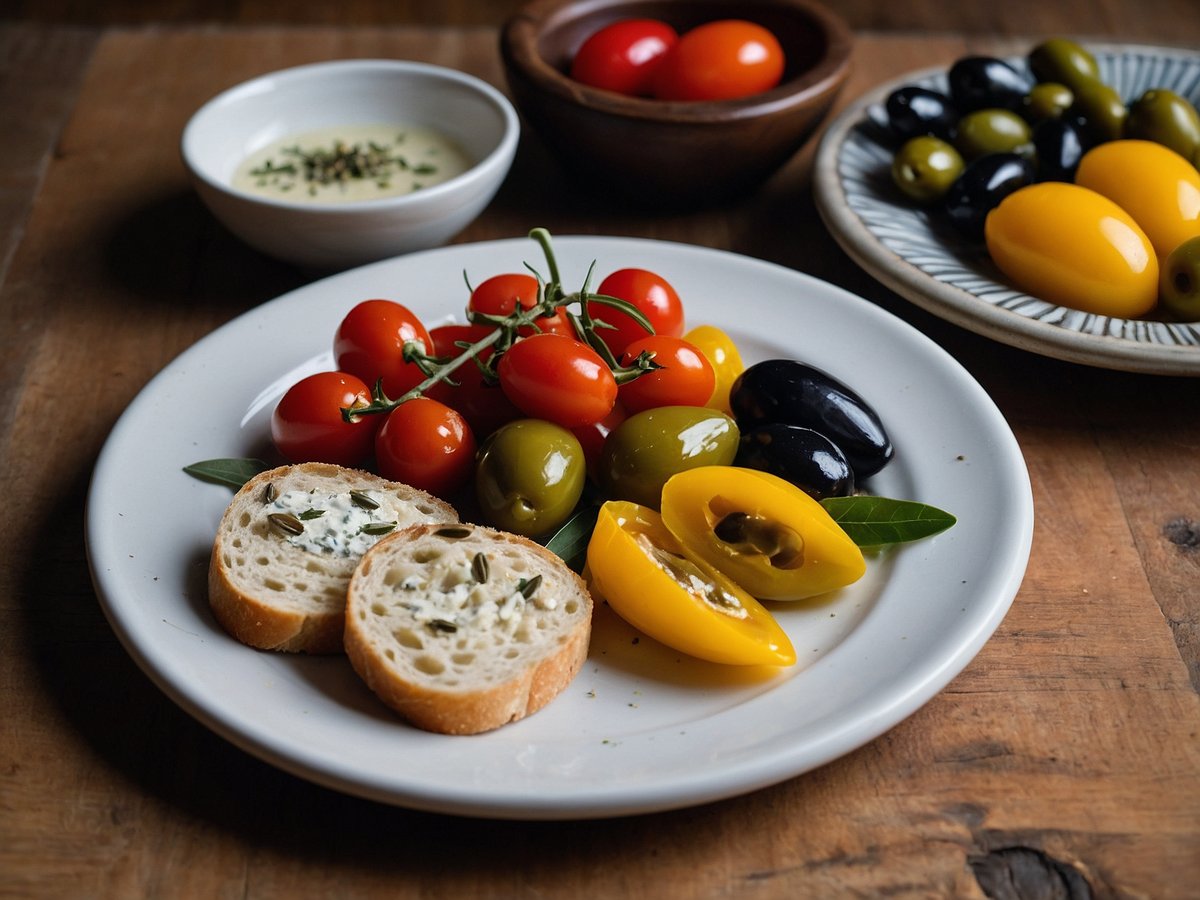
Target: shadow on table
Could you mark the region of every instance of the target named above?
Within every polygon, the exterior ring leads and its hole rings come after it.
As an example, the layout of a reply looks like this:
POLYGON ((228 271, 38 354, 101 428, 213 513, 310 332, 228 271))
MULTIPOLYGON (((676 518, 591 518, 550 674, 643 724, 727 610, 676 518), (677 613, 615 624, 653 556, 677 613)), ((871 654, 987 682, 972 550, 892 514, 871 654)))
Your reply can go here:
MULTIPOLYGON (((688 840, 702 856, 705 842, 722 840, 720 822, 752 799, 741 799, 685 811, 590 823, 514 822, 479 820, 406 810, 337 793, 292 776, 248 755, 196 722, 155 687, 123 649, 103 615, 88 576, 82 543, 83 511, 77 500, 86 492, 86 475, 79 472, 31 526, 30 539, 45 550, 15 574, 23 613, 23 637, 38 686, 63 722, 56 726, 74 745, 65 752, 80 761, 94 755, 103 775, 91 775, 82 792, 44 797, 45 804, 109 806, 126 830, 203 833, 196 820, 238 841, 248 856, 262 852, 294 862, 297 880, 311 888, 313 879, 329 878, 331 889, 350 874, 435 883, 447 897, 481 884, 521 885, 533 876, 544 886, 561 878, 565 889, 586 884, 588 875, 603 880, 605 859, 646 852, 647 842, 666 825, 672 842, 688 840)), ((183 854, 208 852, 195 845, 180 848, 183 854)))
POLYGON ((308 282, 323 273, 312 273, 273 259, 246 246, 214 218, 191 190, 148 197, 143 204, 128 211, 115 223, 103 252, 108 274, 138 302, 153 306, 183 303, 210 308, 217 314, 229 317, 308 282))

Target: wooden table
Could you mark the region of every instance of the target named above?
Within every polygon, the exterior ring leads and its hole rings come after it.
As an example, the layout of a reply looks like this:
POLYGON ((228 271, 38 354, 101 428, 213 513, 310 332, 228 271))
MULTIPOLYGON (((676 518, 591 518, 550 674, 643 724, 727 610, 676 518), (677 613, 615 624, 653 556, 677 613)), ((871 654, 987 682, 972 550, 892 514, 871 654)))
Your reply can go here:
MULTIPOLYGON (((492 28, 280 28, 265 26, 80 27, 0 25, 0 125, 8 162, 0 182, 0 477, 6 502, 0 560, 0 896, 75 897, 564 897, 639 894, 656 897, 1197 897, 1200 887, 1200 381, 1123 374, 1061 363, 996 344, 924 314, 878 285, 845 257, 819 223, 809 189, 810 147, 762 192, 727 208, 686 215, 635 214, 575 191, 532 137, 525 140, 507 186, 461 241, 517 236, 539 223, 558 233, 624 234, 692 242, 773 260, 858 292, 930 335, 977 377, 1009 419, 1028 462, 1038 512, 1032 559, 1011 613, 971 665, 926 707, 876 741, 812 773, 748 796, 690 810, 608 821, 549 824, 465 820, 377 805, 314 786, 257 761, 206 730, 159 693, 119 646, 94 597, 82 546, 84 499, 94 459, 117 415, 156 371, 212 328, 312 277, 245 249, 214 222, 189 188, 176 145, 189 113, 219 90, 265 70, 333 57, 407 57, 456 66, 503 85, 492 28)), ((842 104, 891 75, 974 51, 1019 51, 1028 41, 863 32, 842 104)), ((1151 38, 1173 39, 1167 22, 1151 38)))

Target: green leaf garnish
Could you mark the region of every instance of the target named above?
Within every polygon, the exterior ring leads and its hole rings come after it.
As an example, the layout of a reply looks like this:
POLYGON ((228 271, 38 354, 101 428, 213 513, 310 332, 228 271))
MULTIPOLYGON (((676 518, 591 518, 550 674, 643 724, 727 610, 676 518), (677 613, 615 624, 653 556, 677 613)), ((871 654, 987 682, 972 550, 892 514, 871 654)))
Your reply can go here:
POLYGON ((216 459, 201 461, 184 467, 183 471, 202 480, 230 486, 236 489, 241 488, 247 481, 272 467, 260 459, 231 459, 216 459))
POLYGON ((826 498, 820 501, 822 506, 855 543, 861 547, 874 547, 917 540, 942 532, 956 523, 956 516, 932 506, 915 501, 863 495, 859 496, 826 498))
POLYGON ((557 555, 575 572, 581 572, 586 558, 586 551, 598 517, 599 506, 590 503, 575 513, 556 531, 545 541, 544 546, 557 555))

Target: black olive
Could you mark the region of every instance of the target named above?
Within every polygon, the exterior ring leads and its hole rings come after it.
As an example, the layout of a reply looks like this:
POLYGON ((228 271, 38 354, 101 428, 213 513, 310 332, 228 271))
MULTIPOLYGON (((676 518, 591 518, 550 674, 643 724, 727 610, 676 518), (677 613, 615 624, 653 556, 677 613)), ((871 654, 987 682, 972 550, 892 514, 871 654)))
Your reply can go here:
POLYGON ((1018 112, 1025 103, 1026 96, 1034 85, 1033 80, 1004 61, 993 57, 971 56, 961 58, 954 63, 948 73, 950 94, 956 107, 963 113, 984 108, 999 108, 1018 112))
POLYGON ((1019 188, 1033 183, 1035 179, 1035 167, 1031 161, 1015 153, 989 154, 972 161, 950 188, 945 196, 944 207, 950 219, 963 235, 974 241, 983 241, 985 221, 988 213, 1007 196, 1019 188))
POLYGON ((885 104, 890 129, 902 142, 920 135, 931 135, 946 140, 952 140, 959 115, 947 95, 925 88, 911 85, 898 88, 887 97, 885 104))
POLYGON ((793 360, 777 359, 757 363, 742 373, 732 387, 730 397, 731 407, 740 430, 745 432, 764 424, 778 423, 811 428, 828 438, 842 451, 859 483, 882 468, 893 456, 893 447, 879 417, 871 407, 851 389, 823 371, 793 360))
POLYGON ((789 481, 817 500, 835 496, 848 496, 854 492, 854 474, 840 448, 825 436, 809 428, 779 423, 772 423, 755 427, 742 434, 734 465, 764 471, 789 481))
POLYGON ((1037 177, 1039 181, 1073 181, 1076 169, 1084 153, 1090 148, 1091 144, 1082 128, 1074 122, 1067 119, 1060 118, 1043 121, 1034 128, 1033 139, 1037 162, 1037 177))

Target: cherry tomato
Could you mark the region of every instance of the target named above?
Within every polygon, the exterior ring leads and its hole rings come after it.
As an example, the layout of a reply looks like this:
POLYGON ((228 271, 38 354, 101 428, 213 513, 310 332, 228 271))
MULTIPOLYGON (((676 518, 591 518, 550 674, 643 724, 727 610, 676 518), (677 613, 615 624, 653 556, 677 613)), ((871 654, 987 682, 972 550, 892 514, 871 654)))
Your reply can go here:
MULTIPOLYGON (((519 302, 522 309, 530 309, 538 303, 538 281, 532 275, 520 273, 507 273, 491 277, 474 288, 468 303, 468 310, 493 315, 506 316, 515 311, 519 302)), ((538 318, 536 326, 524 326, 518 330, 518 334, 524 336, 535 334, 539 331, 556 333, 574 337, 574 330, 561 307, 553 316, 538 318)))
MULTIPOLYGON (((680 337, 684 330, 684 314, 682 302, 673 287, 659 275, 643 269, 629 268, 613 272, 600 283, 597 293, 618 298, 634 305, 651 323, 656 334, 680 337)), ((647 335, 646 330, 628 315, 611 307, 591 302, 587 307, 592 318, 613 325, 615 329, 599 329, 598 333, 618 360, 628 344, 647 335)))
POLYGON ((353 308, 339 325, 334 337, 334 354, 338 369, 356 376, 372 387, 382 377, 384 392, 394 400, 421 382, 425 376, 415 364, 405 362, 402 355, 405 343, 410 340, 421 342, 425 352, 432 352, 432 342, 423 324, 407 307, 390 300, 374 299, 364 301, 353 308))
POLYGON ((371 393, 365 382, 355 376, 341 372, 323 372, 306 377, 287 390, 273 412, 271 423, 272 439, 277 450, 291 462, 324 462, 347 466, 359 465, 370 456, 376 432, 381 422, 381 415, 368 415, 348 423, 342 417, 341 408, 369 405, 371 393))
POLYGON ((445 498, 464 484, 473 471, 476 443, 472 430, 461 415, 443 404, 428 398, 420 397, 405 402, 389 413, 375 440, 378 471, 383 477, 419 488, 445 498))
POLYGON ((705 323, 690 330, 684 335, 684 339, 701 351, 712 366, 716 379, 714 391, 706 405, 730 415, 731 410, 729 397, 732 385, 745 368, 737 347, 729 336, 719 328, 705 323))
POLYGON ((617 21, 600 29, 585 40, 573 59, 570 72, 572 78, 587 85, 628 95, 650 96, 654 73, 663 56, 678 41, 678 34, 669 24, 653 19, 626 19, 617 21))
POLYGON ((684 34, 665 56, 655 72, 653 95, 658 99, 681 101, 703 101, 733 99, 766 91, 780 83, 784 69, 784 54, 778 41, 769 30, 752 22, 731 19, 711 22, 697 27, 684 34))
MULTIPOLYGON (((468 324, 447 324, 428 330, 434 356, 450 358, 456 357, 462 353, 464 348, 460 347, 458 343, 474 344, 493 330, 487 326, 468 324)), ((491 353, 491 348, 487 348, 479 357, 486 359, 491 353)))
POLYGON ((619 426, 629 415, 618 400, 608 415, 596 422, 570 429, 580 443, 589 475, 598 481, 599 473, 598 466, 605 443, 609 434, 619 426))
POLYGON ((647 372, 619 387, 619 400, 629 414, 663 406, 704 406, 712 396, 716 381, 714 370, 702 352, 693 345, 682 339, 665 335, 651 335, 628 344, 622 359, 623 365, 629 365, 643 352, 651 352, 655 363, 661 367, 647 372))
POLYGON ((544 419, 569 429, 597 422, 610 413, 617 398, 617 386, 612 372, 599 355, 586 344, 562 335, 546 333, 521 339, 501 357, 497 367, 503 390, 510 400, 528 416, 544 419))
MULTIPOLYGON (((523 415, 504 394, 499 384, 487 381, 474 363, 466 363, 451 375, 455 385, 445 381, 437 383, 425 392, 425 396, 437 400, 462 414, 479 441, 502 425, 523 415)), ((486 326, 453 324, 436 327, 430 330, 435 355, 443 357, 457 357, 463 350, 456 342, 474 343, 492 330, 486 326)), ((489 346, 478 355, 485 362, 493 352, 489 346)))

